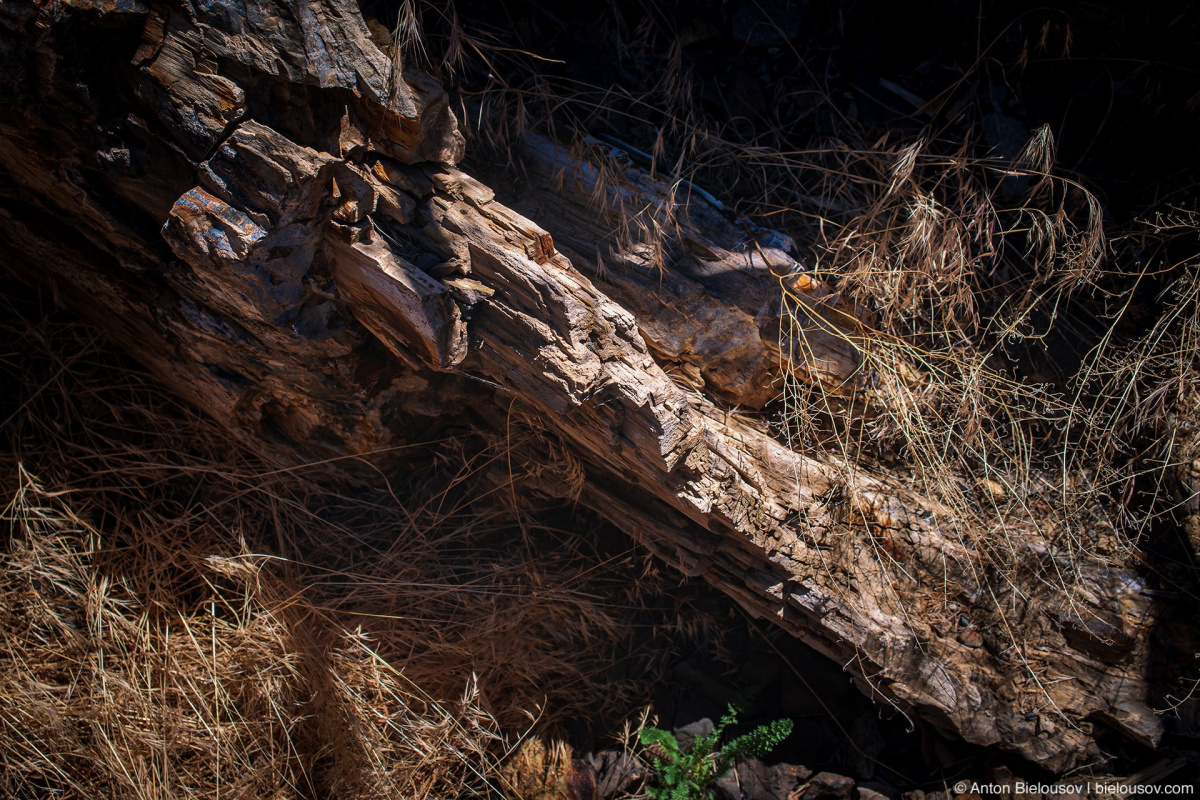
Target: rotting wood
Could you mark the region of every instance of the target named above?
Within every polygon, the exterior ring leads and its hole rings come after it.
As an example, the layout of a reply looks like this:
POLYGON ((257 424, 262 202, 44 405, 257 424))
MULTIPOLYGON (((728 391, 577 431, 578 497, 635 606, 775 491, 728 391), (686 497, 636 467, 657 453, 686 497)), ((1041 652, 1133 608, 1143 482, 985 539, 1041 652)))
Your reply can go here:
POLYGON ((600 166, 537 134, 526 135, 520 157, 528 178, 523 191, 513 195, 514 207, 537 215, 546 222, 573 263, 638 318, 640 330, 659 361, 672 367, 683 383, 733 404, 756 410, 779 395, 781 365, 837 395, 851 391, 866 382, 860 357, 846 339, 853 330, 854 316, 832 303, 828 289, 797 263, 794 244, 786 237, 743 221, 734 221, 685 184, 650 174, 616 150, 597 144, 591 154, 600 166), (799 328, 783 322, 780 285, 789 286, 791 297, 808 311, 799 328))
MULTIPOLYGON (((349 0, 289 4, 259 0, 245 17, 218 2, 195 12, 143 0, 112 2, 8 2, 0 7, 0 249, 10 270, 27 280, 46 283, 188 399, 287 458, 320 458, 372 452, 449 422, 503 425, 515 408, 543 425, 587 471, 579 498, 687 573, 700 576, 846 666, 865 691, 975 742, 1001 744, 1055 771, 1095 755, 1095 720, 1151 745, 1161 731, 1147 704, 1152 615, 1136 576, 1101 564, 1079 564, 1083 579, 1072 594, 1019 573, 1006 617, 977 568, 978 557, 954 535, 954 514, 891 475, 873 474, 828 454, 792 452, 757 421, 726 412, 714 400, 758 407, 771 398, 780 364, 837 392, 861 379, 859 363, 843 334, 853 315, 827 304, 818 283, 798 272, 784 240, 743 226, 632 165, 597 199, 596 166, 533 137, 525 154, 540 194, 516 210, 497 200, 486 184, 454 167, 463 145, 441 87, 420 72, 404 70, 402 87, 349 0), (606 276, 592 268, 623 195, 669 206, 678 227, 660 232, 658 253, 632 247, 601 250, 606 276), (777 344, 779 280, 791 280, 813 310, 803 349, 777 344), (1008 638, 963 643, 958 617, 1008 638)), ((1031 559, 1048 550, 1029 534, 1031 559)))

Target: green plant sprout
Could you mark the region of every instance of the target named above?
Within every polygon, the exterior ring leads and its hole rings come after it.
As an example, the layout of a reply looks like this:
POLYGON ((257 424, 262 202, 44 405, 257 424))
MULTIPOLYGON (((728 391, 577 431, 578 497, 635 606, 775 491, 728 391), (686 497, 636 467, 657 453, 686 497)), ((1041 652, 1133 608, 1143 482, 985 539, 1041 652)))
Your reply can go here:
POLYGON ((659 776, 659 785, 647 787, 647 794, 654 800, 704 800, 715 782, 730 767, 743 760, 763 756, 789 736, 793 728, 792 719, 782 719, 760 726, 716 749, 717 743, 725 729, 736 723, 738 710, 731 704, 710 735, 696 737, 686 752, 682 750, 674 734, 668 731, 651 727, 639 730, 639 739, 643 746, 655 749, 651 752, 652 766, 659 776))

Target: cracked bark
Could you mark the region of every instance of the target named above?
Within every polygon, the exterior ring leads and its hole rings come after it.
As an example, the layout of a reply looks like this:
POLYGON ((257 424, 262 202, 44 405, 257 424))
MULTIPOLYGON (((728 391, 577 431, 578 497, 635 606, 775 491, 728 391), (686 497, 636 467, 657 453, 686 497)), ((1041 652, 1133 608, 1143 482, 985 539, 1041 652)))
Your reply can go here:
MULTIPOLYGON (((1085 579, 1071 597, 1028 576, 1009 617, 977 578, 977 555, 952 535, 953 514, 894 475, 871 474, 830 454, 792 452, 753 419, 722 410, 729 402, 756 409, 776 394, 782 368, 838 391, 853 391, 860 366, 844 335, 854 320, 795 268, 783 237, 731 220, 722 210, 628 164, 600 190, 599 167, 533 136, 523 154, 534 186, 505 206, 482 181, 455 168, 464 148, 445 94, 429 76, 406 69, 400 85, 351 1, 170 4, 139 0, 5 3, 0 9, 0 242, 7 269, 24 280, 47 284, 188 400, 291 460, 371 452, 453 423, 502 425, 514 406, 546 428, 586 473, 581 499, 687 574, 702 575, 742 604, 846 665, 864 690, 977 743, 1002 745, 1057 771, 1095 755, 1096 720, 1150 745, 1161 731, 1147 704, 1152 616, 1136 576, 1093 563, 1080 566, 1085 579), (675 224, 657 250, 606 245, 623 207, 668 206, 675 224), (951 594, 964 614, 1012 632, 1012 646, 967 647, 933 619, 933 607, 951 594), (803 349, 778 344, 780 275, 813 312, 803 349), (1073 624, 1068 604, 1084 609, 1073 624)), ((549 479, 526 489, 562 494, 568 487, 549 479)), ((1031 561, 1047 548, 1030 537, 1031 561)))

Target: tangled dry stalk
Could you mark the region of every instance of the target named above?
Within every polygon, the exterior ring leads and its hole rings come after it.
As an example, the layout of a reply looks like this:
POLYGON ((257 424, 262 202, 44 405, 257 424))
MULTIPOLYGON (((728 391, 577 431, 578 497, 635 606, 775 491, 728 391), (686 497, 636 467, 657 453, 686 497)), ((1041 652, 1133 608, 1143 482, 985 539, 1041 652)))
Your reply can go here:
MULTIPOLYGON (((1087 570, 1132 570, 1168 592, 1193 597, 1200 538, 1200 243, 1195 205, 1133 204, 1115 218, 1086 179, 1058 164, 1054 132, 1046 124, 1024 132, 1027 140, 997 144, 998 109, 982 87, 973 96, 960 87, 996 64, 983 50, 951 89, 914 111, 900 134, 863 124, 816 74, 793 91, 774 86, 773 104, 755 119, 713 113, 711 69, 706 90, 697 77, 719 44, 685 50, 686 31, 675 23, 695 15, 687 4, 641 4, 637 25, 612 3, 593 44, 605 48, 615 71, 552 63, 540 56, 546 29, 560 28, 563 41, 577 41, 567 21, 549 20, 532 35, 469 26, 473 36, 462 34, 457 18, 426 6, 430 17, 448 23, 440 41, 468 42, 469 59, 486 63, 486 77, 461 93, 475 153, 519 170, 522 139, 531 131, 555 138, 594 170, 593 205, 611 221, 606 244, 646 264, 665 268, 680 210, 690 202, 722 208, 746 227, 748 247, 770 227, 782 233, 800 267, 794 274, 777 275, 783 310, 780 400, 760 413, 789 447, 843 464, 846 486, 865 473, 887 472, 951 510, 943 532, 971 557, 961 579, 927 581, 923 600, 893 596, 906 618, 954 632, 969 647, 989 646, 1007 657, 1028 651, 1019 613, 1042 591, 1080 627, 1094 622, 1078 600, 1089 595, 1087 570), (816 327, 848 344, 863 365, 846 385, 831 386, 804 373, 817 360, 803 333, 816 327), (655 202, 618 203, 629 163, 668 180, 676 190, 655 202), (818 318, 798 287, 807 281, 830 293, 818 318), (956 597, 976 607, 968 620, 956 597)), ((884 538, 870 543, 875 561, 893 589, 913 578, 884 538)), ((1021 667, 1039 702, 1067 722, 1035 666, 1021 655, 1021 667)), ((1195 671, 1190 667, 1163 692, 1185 694, 1195 671)), ((1180 179, 1178 197, 1194 196, 1194 171, 1180 179)), ((607 267, 598 247, 594 277, 602 283, 607 267)), ((811 64, 793 50, 801 72, 811 64)))
MULTIPOLYGON (((626 661, 630 673, 653 676, 656 664, 634 646, 644 605, 663 601, 663 583, 640 558, 604 549, 513 503, 514 493, 485 477, 513 471, 507 442, 444 441, 404 455, 411 476, 401 485, 361 477, 370 465, 325 464, 297 470, 264 463, 211 422, 175 404, 102 347, 88 327, 49 318, 27 323, 7 308, 6 393, 4 412, 5 581, 0 589, 0 786, 8 796, 145 797, 435 796, 493 793, 503 783, 497 765, 528 726, 593 713, 599 695, 610 709, 637 706, 642 687, 614 681, 603 668, 626 661)), ((418 9, 446 23, 437 60, 448 75, 478 59, 495 79, 466 117, 479 145, 502 153, 534 127, 570 142, 605 167, 592 137, 617 118, 653 132, 640 144, 651 169, 687 185, 718 187, 732 209, 791 234, 807 273, 832 285, 855 324, 847 339, 863 357, 865 389, 853 395, 790 380, 773 419, 794 447, 839 450, 851 469, 907 470, 916 484, 958 510, 963 540, 983 556, 979 585, 1002 584, 1007 570, 1030 565, 1009 537, 1013 524, 1036 525, 1056 550, 1122 562, 1156 520, 1182 520, 1195 545, 1200 536, 1194 489, 1200 458, 1200 263, 1195 209, 1169 209, 1130 231, 1105 231, 1099 201, 1077 180, 1056 170, 1050 130, 1038 129, 1015 160, 988 156, 978 134, 932 125, 918 138, 868 140, 848 122, 813 146, 800 127, 743 135, 738 122, 703 116, 678 38, 667 43, 649 22, 621 43, 636 87, 620 91, 547 75, 535 55, 461 27, 451 4, 418 9)), ((671 203, 624 213, 613 240, 659 255, 674 212, 671 203)), ((425 60, 417 7, 406 1, 391 52, 425 60)), ((1043 560, 1044 580, 1070 588, 1070 558, 1043 560)), ((676 614, 679 626, 705 626, 701 615, 676 614)), ((808 322, 804 304, 791 303, 793 322, 808 322)), ((799 324, 782 338, 802 348, 799 324)), ((509 435, 537 436, 516 423, 509 435)))
MULTIPOLYGON (((468 51, 487 65, 488 84, 468 94, 475 105, 467 120, 477 148, 519 167, 520 141, 531 129, 556 138, 596 169, 596 195, 621 182, 621 157, 675 181, 678 192, 664 203, 620 210, 611 235, 613 244, 661 266, 679 208, 714 186, 727 207, 751 224, 775 227, 791 238, 802 273, 779 276, 786 323, 781 331, 783 391, 771 421, 791 447, 838 453, 849 470, 886 469, 911 476, 914 486, 955 510, 962 544, 982 555, 979 584, 994 584, 1032 562, 1012 532, 1034 530, 1049 548, 1069 556, 1044 563, 1044 579, 1070 593, 1080 559, 1127 564, 1155 525, 1183 525, 1200 544, 1193 474, 1200 475, 1195 423, 1200 375, 1200 233, 1194 208, 1155 208, 1118 230, 1106 230, 1104 206, 1083 180, 1058 166, 1054 133, 1046 124, 1029 132, 1024 148, 1007 156, 995 151, 985 131, 996 122, 989 109, 962 102, 947 112, 931 101, 920 135, 873 134, 818 88, 787 99, 807 111, 769 124, 708 113, 693 73, 699 61, 683 57, 684 37, 668 6, 646 5, 637 27, 630 29, 615 10, 605 37, 614 42, 620 82, 601 86, 538 58, 536 40, 458 28, 458 20, 427 7, 427 13, 453 23, 441 39, 468 43, 468 51), (862 358, 856 386, 826 387, 791 368, 812 359, 802 332, 816 325, 846 340, 862 358), (847 324, 832 327, 796 296, 795 281, 816 280, 830 287, 847 324), (629 130, 627 143, 608 134, 629 130), (813 129, 834 130, 814 139, 813 129)), ((597 206, 611 213, 612 198, 597 196, 597 206)))
MULTIPOLYGON (((1123 245, 1136 235, 1138 260, 1106 239, 1099 201, 1078 182, 1054 174, 1052 134, 1042 127, 1015 161, 970 157, 966 143, 948 157, 929 152, 925 142, 861 151, 837 150, 826 180, 845 180, 840 189, 827 184, 818 191, 862 212, 827 226, 813 247, 813 272, 834 285, 858 324, 846 338, 862 356, 867 385, 848 414, 844 397, 830 398, 824 387, 788 381, 784 417, 788 435, 800 446, 817 442, 840 449, 849 464, 907 469, 915 483, 956 510, 963 543, 982 555, 990 582, 1029 562, 1018 541, 1009 536, 1014 524, 1034 527, 1046 543, 1071 557, 1049 566, 1045 577, 1068 591, 1075 582, 1073 567, 1085 559, 1116 564, 1130 563, 1152 525, 1177 519, 1177 470, 1193 461, 1195 444, 1184 420, 1195 417, 1194 396, 1199 360, 1195 281, 1200 261, 1193 250, 1164 268, 1148 246, 1166 227, 1119 235, 1123 245), (1148 333, 1129 313, 1152 269, 1167 288, 1148 333)), ((802 324, 813 324, 803 303, 792 302, 794 328, 784 336, 795 344, 802 324)), ((1196 238, 1195 225, 1175 227, 1175 236, 1196 238)))
POLYGON ((26 321, 10 304, 6 310, 4 504, 3 582, 0 593, 0 792, 9 797, 406 797, 491 796, 504 789, 499 763, 529 729, 552 731, 564 720, 627 713, 646 701, 646 689, 669 656, 662 616, 700 636, 709 618, 666 596, 667 582, 625 544, 597 544, 605 537, 586 516, 513 508, 507 488, 484 483, 490 467, 510 468, 503 445, 449 440, 405 453, 411 473, 402 485, 389 485, 382 472, 333 463, 291 469, 263 462, 215 423, 179 405, 107 349, 88 326, 51 316, 26 321))

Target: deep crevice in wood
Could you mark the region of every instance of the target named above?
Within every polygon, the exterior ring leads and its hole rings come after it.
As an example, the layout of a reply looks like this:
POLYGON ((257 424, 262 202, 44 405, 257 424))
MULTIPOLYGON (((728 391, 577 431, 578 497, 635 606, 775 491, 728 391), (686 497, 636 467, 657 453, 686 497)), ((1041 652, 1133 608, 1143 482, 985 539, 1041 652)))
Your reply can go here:
MULTIPOLYGON (((922 604, 949 590, 967 615, 998 619, 995 601, 977 581, 976 555, 954 535, 954 512, 910 490, 901 477, 872 472, 829 454, 792 452, 760 421, 724 410, 731 403, 759 409, 775 395, 783 368, 838 391, 852 391, 862 366, 844 336, 853 319, 810 281, 803 293, 814 319, 803 358, 788 363, 777 339, 780 283, 800 273, 782 237, 740 224, 705 201, 679 199, 672 185, 628 164, 604 193, 595 191, 596 168, 544 139, 529 137, 525 159, 534 188, 507 207, 485 183, 453 167, 464 146, 443 92, 429 77, 407 70, 408 93, 393 97, 384 81, 390 67, 348 0, 320 0, 296 17, 287 3, 261 3, 285 33, 237 29, 233 15, 189 18, 156 2, 9 3, 0 8, 5 55, 0 80, 0 247, 10 272, 50 286, 184 397, 292 461, 379 451, 451 424, 503 426, 517 403, 585 467, 587 478, 578 497, 670 563, 723 589, 751 613, 771 620, 852 670, 863 690, 978 743, 1002 745, 1057 771, 1095 756, 1094 719, 1152 746, 1160 735, 1145 676, 1153 618, 1135 575, 1088 562, 1079 566, 1092 591, 1072 598, 1084 610, 1069 615, 1062 589, 1018 574, 1027 599, 1010 647, 969 647, 923 618, 922 604), (610 246, 623 204, 667 203, 678 226, 650 243, 661 251, 610 246), (1070 619, 1104 620, 1094 631, 1070 619)), ((531 489, 569 497, 575 489, 549 481, 531 489)))

